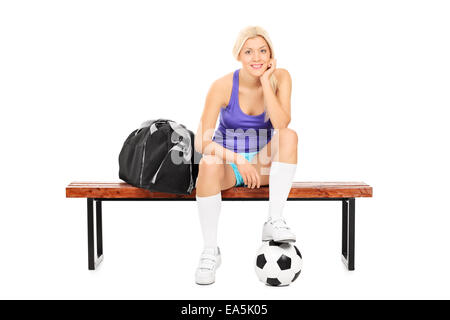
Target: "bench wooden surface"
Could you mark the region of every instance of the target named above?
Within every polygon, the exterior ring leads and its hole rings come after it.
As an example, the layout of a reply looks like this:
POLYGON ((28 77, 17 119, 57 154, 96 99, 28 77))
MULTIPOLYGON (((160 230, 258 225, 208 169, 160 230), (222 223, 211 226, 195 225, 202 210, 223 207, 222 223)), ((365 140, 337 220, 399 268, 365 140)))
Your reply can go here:
MULTIPOLYGON (((66 198, 103 198, 107 199, 122 198, 134 198, 141 199, 145 198, 156 199, 169 199, 195 198, 196 192, 195 187, 191 195, 183 195, 155 192, 132 186, 124 182, 72 182, 66 188, 66 198)), ((372 187, 363 182, 293 182, 289 197, 290 199, 303 198, 343 198, 372 197, 372 187)), ((222 191, 222 199, 247 198, 269 198, 269 186, 263 186, 259 188, 251 189, 244 187, 235 187, 222 191)))

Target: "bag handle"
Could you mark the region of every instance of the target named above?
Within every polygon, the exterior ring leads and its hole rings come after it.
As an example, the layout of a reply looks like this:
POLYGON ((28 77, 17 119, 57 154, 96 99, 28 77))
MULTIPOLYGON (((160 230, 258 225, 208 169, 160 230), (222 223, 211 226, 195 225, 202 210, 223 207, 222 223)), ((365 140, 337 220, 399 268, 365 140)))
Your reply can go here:
POLYGON ((161 124, 161 123, 165 123, 170 120, 160 118, 156 120, 148 120, 142 123, 138 129, 135 134, 136 136, 143 128, 147 127, 151 127, 151 133, 152 133, 158 129, 156 126, 156 123, 161 124))
POLYGON ((150 126, 150 136, 159 129, 158 124, 169 124, 176 135, 172 134, 171 141, 179 146, 183 150, 179 150, 184 152, 185 156, 190 156, 191 152, 191 138, 189 133, 184 125, 176 122, 172 120, 160 118, 156 120, 149 120, 142 123, 140 127, 135 134, 136 136, 140 132, 142 128, 150 126))

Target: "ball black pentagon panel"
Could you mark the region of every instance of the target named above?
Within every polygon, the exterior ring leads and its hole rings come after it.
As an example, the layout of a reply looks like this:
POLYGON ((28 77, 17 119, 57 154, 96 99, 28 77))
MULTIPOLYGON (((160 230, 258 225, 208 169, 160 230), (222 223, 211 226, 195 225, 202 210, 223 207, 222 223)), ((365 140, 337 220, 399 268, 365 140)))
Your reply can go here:
POLYGON ((277 286, 281 285, 281 282, 276 278, 267 278, 267 284, 273 286, 277 286))
POLYGON ((297 279, 301 272, 301 269, 298 273, 297 272, 291 282, 293 282, 297 279))
POLYGON ((291 258, 283 254, 283 255, 279 256, 281 257, 277 260, 277 263, 281 270, 287 270, 291 268, 291 258))
POLYGON ((265 258, 264 254, 260 254, 257 258, 256 264, 258 268, 263 269, 267 262, 267 260, 265 258))
POLYGON ((302 260, 302 256, 300 252, 296 246, 294 246, 295 249, 298 256, 300 256, 300 257, 302 260))
POLYGON ((273 240, 271 240, 270 239, 269 246, 278 246, 282 243, 276 242, 273 240))

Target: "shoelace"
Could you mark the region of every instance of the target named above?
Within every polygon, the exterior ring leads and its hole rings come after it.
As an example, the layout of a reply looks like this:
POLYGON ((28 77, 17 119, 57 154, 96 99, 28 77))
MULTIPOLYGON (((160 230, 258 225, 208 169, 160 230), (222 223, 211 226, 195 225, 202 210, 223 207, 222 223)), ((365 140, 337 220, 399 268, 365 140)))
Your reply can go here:
POLYGON ((217 258, 214 256, 210 254, 202 254, 201 259, 200 257, 199 269, 212 270, 216 264, 217 262, 217 258))

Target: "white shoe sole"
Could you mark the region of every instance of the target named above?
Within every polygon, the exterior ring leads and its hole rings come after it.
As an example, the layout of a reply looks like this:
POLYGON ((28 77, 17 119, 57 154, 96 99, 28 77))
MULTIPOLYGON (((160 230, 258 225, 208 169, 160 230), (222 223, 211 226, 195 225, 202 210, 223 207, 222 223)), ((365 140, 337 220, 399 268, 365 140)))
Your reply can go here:
POLYGON ((296 239, 274 239, 270 237, 266 237, 261 240, 263 241, 271 241, 273 240, 274 242, 285 243, 291 243, 296 242, 296 239))
POLYGON ((197 276, 196 280, 196 284, 201 285, 209 285, 215 283, 215 279, 213 278, 214 279, 206 278, 202 278, 197 276))

